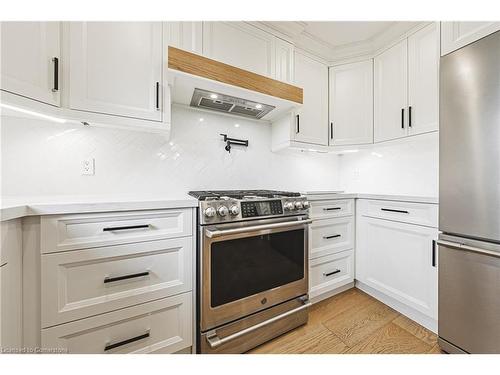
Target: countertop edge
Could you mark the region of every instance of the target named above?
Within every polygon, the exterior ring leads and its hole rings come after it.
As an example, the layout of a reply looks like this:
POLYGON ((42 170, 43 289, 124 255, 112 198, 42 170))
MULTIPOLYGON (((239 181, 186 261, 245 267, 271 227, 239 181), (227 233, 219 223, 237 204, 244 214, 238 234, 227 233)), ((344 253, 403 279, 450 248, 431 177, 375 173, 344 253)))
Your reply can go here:
POLYGON ((310 201, 332 200, 341 199, 365 199, 382 200, 397 201, 415 203, 438 204, 438 197, 414 196, 383 194, 357 193, 333 193, 331 194, 308 194, 307 196, 310 201))
POLYGON ((0 209, 0 221, 6 221, 29 216, 35 216, 67 214, 109 212, 147 210, 188 208, 193 208, 198 206, 198 201, 195 199, 187 199, 173 199, 142 201, 128 201, 106 202, 87 202, 65 203, 37 203, 22 205, 16 205, 5 207, 0 209))

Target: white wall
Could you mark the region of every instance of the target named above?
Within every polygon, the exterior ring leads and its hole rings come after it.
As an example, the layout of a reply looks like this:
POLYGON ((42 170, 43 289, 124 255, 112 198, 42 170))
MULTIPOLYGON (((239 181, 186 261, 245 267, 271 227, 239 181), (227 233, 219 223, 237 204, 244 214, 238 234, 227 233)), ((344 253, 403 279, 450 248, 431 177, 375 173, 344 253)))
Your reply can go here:
POLYGON ((197 189, 242 189, 333 190, 338 189, 338 156, 313 153, 279 155, 270 151, 271 135, 271 125, 178 107, 174 107, 172 119, 172 134, 169 140, 154 134, 104 128, 62 125, 42 121, 2 116, 1 152, 2 160, 2 196, 88 195, 103 194, 138 194, 151 195, 181 193, 197 189), (249 139, 250 146, 246 148, 235 146, 229 155, 225 150, 219 133, 227 133, 232 137, 249 139), (82 159, 90 157, 96 158, 95 176, 81 176, 80 165, 82 159))
POLYGON ((351 192, 411 195, 438 197, 438 162, 439 158, 438 149, 438 133, 436 132, 371 146, 373 147, 351 154, 345 154, 339 157, 340 163, 339 181, 340 180, 340 189, 351 192))

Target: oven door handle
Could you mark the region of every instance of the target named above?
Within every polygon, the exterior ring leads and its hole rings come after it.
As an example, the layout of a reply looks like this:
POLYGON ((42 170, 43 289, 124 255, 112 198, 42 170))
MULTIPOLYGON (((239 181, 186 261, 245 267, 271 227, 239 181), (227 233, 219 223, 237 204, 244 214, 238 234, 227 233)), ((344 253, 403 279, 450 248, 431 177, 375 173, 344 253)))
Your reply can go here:
POLYGON ((238 338, 244 335, 252 332, 258 329, 273 323, 286 317, 308 308, 312 305, 310 302, 305 302, 304 305, 286 312, 250 327, 247 328, 230 335, 223 338, 219 338, 215 330, 207 333, 206 339, 208 343, 211 348, 215 348, 220 346, 228 342, 238 338))
POLYGON ((309 224, 313 221, 310 218, 305 220, 300 220, 292 222, 286 222, 253 226, 252 226, 223 230, 215 230, 205 229, 205 233, 207 237, 212 238, 228 235, 244 233, 270 229, 282 228, 300 226, 305 224, 309 224))

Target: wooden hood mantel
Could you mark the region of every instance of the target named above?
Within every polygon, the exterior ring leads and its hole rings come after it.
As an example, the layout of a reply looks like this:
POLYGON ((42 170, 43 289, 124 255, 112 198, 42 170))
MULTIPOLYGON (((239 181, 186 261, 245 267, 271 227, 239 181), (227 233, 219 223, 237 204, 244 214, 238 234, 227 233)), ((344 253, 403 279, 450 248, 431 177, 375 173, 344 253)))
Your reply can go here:
POLYGON ((268 95, 300 104, 303 104, 303 89, 280 81, 276 80, 242 69, 192 53, 170 46, 168 48, 168 68, 212 80, 268 95))

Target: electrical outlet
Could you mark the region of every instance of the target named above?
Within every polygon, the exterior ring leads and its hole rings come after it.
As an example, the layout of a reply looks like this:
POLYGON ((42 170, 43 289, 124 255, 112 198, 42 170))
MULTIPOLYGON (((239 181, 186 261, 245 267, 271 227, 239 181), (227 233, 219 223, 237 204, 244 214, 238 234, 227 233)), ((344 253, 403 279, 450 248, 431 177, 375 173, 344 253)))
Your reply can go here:
POLYGON ((82 175, 94 175, 95 173, 95 159, 93 158, 87 158, 89 159, 84 159, 82 162, 81 171, 82 175))

